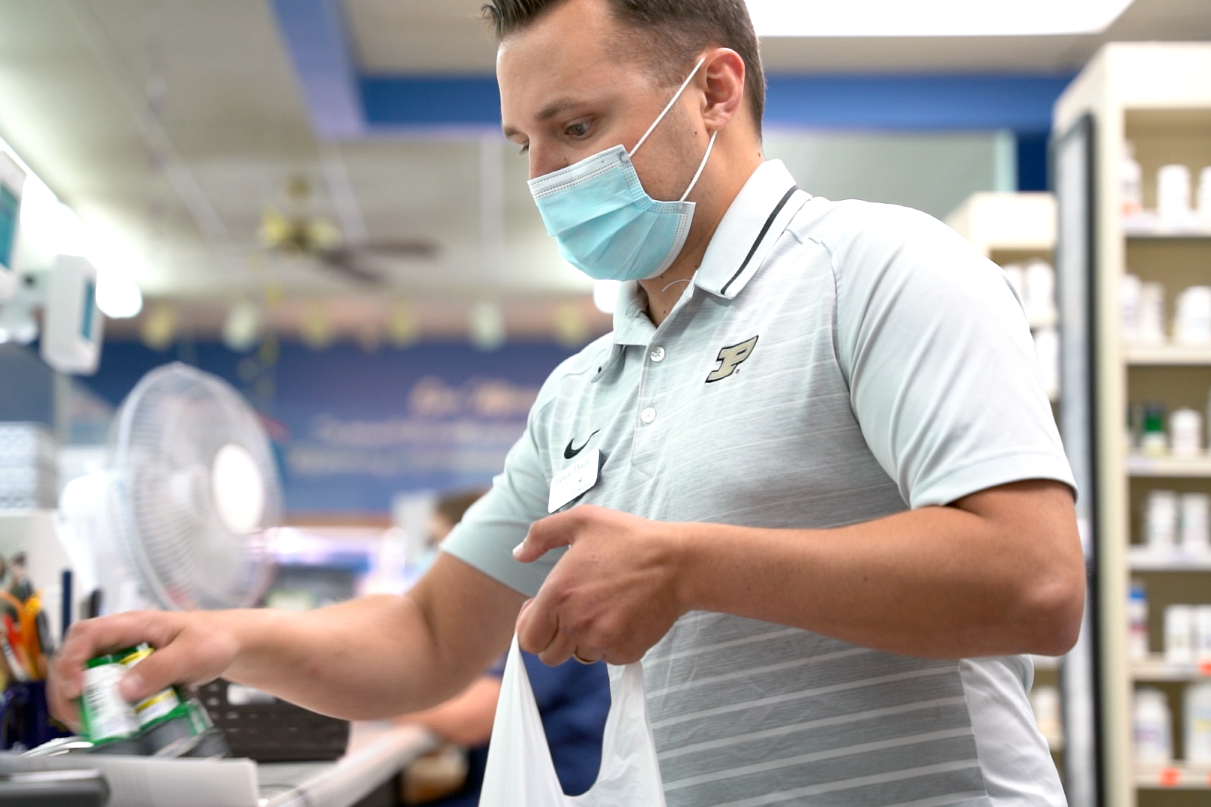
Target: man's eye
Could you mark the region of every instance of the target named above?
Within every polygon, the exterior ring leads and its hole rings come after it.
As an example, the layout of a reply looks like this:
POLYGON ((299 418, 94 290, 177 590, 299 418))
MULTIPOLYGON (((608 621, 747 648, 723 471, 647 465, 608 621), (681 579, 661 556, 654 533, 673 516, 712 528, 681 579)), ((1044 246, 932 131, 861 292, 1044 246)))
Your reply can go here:
POLYGON ((570 137, 582 137, 588 134, 590 123, 586 121, 575 123, 567 127, 566 132, 570 137))

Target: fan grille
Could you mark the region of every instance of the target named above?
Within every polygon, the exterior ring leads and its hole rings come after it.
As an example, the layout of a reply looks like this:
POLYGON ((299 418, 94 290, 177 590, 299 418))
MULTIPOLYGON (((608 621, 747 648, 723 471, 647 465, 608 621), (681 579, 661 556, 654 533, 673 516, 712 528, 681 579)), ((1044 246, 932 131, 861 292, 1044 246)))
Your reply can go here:
POLYGON ((146 589, 163 607, 175 609, 219 609, 252 604, 262 596, 273 574, 268 539, 281 517, 281 491, 275 459, 256 414, 232 387, 217 377, 176 362, 151 372, 141 380, 120 408, 113 450, 115 481, 111 505, 119 542, 146 589), (211 471, 216 454, 225 446, 234 444, 247 450, 265 482, 265 508, 259 524, 250 534, 234 534, 219 516, 211 488, 211 471))

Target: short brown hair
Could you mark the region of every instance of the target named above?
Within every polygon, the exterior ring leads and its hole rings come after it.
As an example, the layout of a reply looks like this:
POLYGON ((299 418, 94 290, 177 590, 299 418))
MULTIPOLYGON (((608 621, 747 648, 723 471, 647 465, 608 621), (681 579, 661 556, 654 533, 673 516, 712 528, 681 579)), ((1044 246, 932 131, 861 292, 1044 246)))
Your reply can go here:
MULTIPOLYGON (((617 20, 643 33, 649 33, 664 45, 651 56, 662 81, 674 86, 684 80, 688 64, 704 48, 713 45, 733 49, 743 59, 746 70, 745 89, 756 128, 760 134, 765 101, 765 84, 757 38, 744 0, 608 0, 617 20)), ((498 41, 528 26, 545 12, 567 0, 490 0, 482 8, 483 16, 492 23, 498 41)))

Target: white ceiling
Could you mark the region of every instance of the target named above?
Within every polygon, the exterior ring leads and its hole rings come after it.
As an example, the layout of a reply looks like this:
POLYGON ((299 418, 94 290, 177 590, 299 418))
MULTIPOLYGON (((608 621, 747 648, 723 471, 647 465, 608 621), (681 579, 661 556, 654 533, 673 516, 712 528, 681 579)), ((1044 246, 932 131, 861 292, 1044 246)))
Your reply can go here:
MULTIPOLYGON (((1211 38, 1211 9, 1207 0, 1138 0, 1103 34, 1086 36, 896 39, 772 38, 762 41, 764 65, 769 72, 955 71, 1008 70, 1043 71, 1074 71, 1083 66, 1102 43, 1112 41, 1165 40, 1197 40, 1211 38)), ((495 47, 478 13, 482 0, 344 0, 361 65, 371 73, 426 72, 488 72, 494 69, 495 47)))
MULTIPOLYGON (((131 270, 153 304, 156 298, 193 300, 214 321, 228 302, 278 289, 301 311, 309 298, 343 298, 355 310, 380 311, 390 299, 414 298, 419 317, 459 317, 473 299, 496 296, 516 300, 516 317, 550 317, 559 300, 584 299, 589 283, 559 259, 525 189, 525 161, 500 142, 505 243, 500 261, 487 262, 480 250, 481 142, 471 139, 376 138, 333 146, 316 143, 293 70, 266 0, 0 0, 0 134, 93 228, 116 234, 132 253, 131 270), (339 220, 352 239, 362 231, 370 242, 426 238, 442 244, 437 260, 406 260, 390 264, 387 288, 369 290, 303 262, 267 258, 257 249, 255 234, 264 207, 282 202, 282 187, 293 176, 307 176, 316 190, 315 211, 339 220), (534 309, 533 298, 551 302, 546 309, 534 309)), ((768 70, 1076 70, 1104 39, 1211 38, 1211 4, 1206 0, 1138 0, 1104 36, 1015 40, 772 40, 763 44, 768 70)), ((914 204, 943 216, 953 195, 990 187, 987 172, 968 170, 991 149, 989 137, 965 151, 928 138, 902 143, 817 138, 769 144, 793 163, 802 185, 812 190, 914 204)), ((477 14, 481 0, 346 0, 348 20, 363 69, 369 72, 491 72, 495 49, 477 14)))

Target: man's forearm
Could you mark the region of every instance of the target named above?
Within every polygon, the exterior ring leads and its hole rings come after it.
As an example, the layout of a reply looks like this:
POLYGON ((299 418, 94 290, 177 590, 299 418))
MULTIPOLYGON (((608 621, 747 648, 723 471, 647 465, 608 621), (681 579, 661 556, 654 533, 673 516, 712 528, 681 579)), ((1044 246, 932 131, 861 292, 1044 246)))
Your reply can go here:
POLYGON ((264 690, 309 709, 350 719, 384 717, 424 707, 443 698, 445 687, 435 684, 432 638, 415 602, 406 596, 381 596, 358 599, 310 612, 294 612, 268 609, 216 612, 210 617, 220 623, 216 629, 232 633, 238 648, 235 661, 225 674, 228 679, 264 690))
POLYGON ((457 695, 507 649, 518 609, 525 597, 458 560, 442 554, 426 576, 407 595, 368 597, 305 613, 257 610, 215 613, 219 635, 229 631, 236 643, 235 661, 227 668, 226 676, 317 711, 350 719, 382 718, 423 710, 457 695), (459 597, 450 597, 448 591, 459 591, 459 597))
MULTIPOLYGON (((683 568, 680 597, 688 608, 724 612, 807 629, 864 646, 906 655, 951 658, 1031 652, 1055 655, 1066 651, 1074 639, 1084 599, 1083 564, 1073 524, 1070 540, 1056 540, 1054 529, 1046 535, 1019 534, 1004 522, 955 507, 929 507, 849 527, 825 530, 768 530, 705 524, 681 524, 683 568)), ((1072 507, 1067 490, 1057 489, 1042 506, 1053 508, 1062 536, 1072 507)), ((1012 506, 1013 491, 1002 492, 997 506, 1012 506)), ((1049 522, 1035 513, 1027 522, 1049 522)), ((1040 506, 1036 495, 1030 506, 1040 506)))

